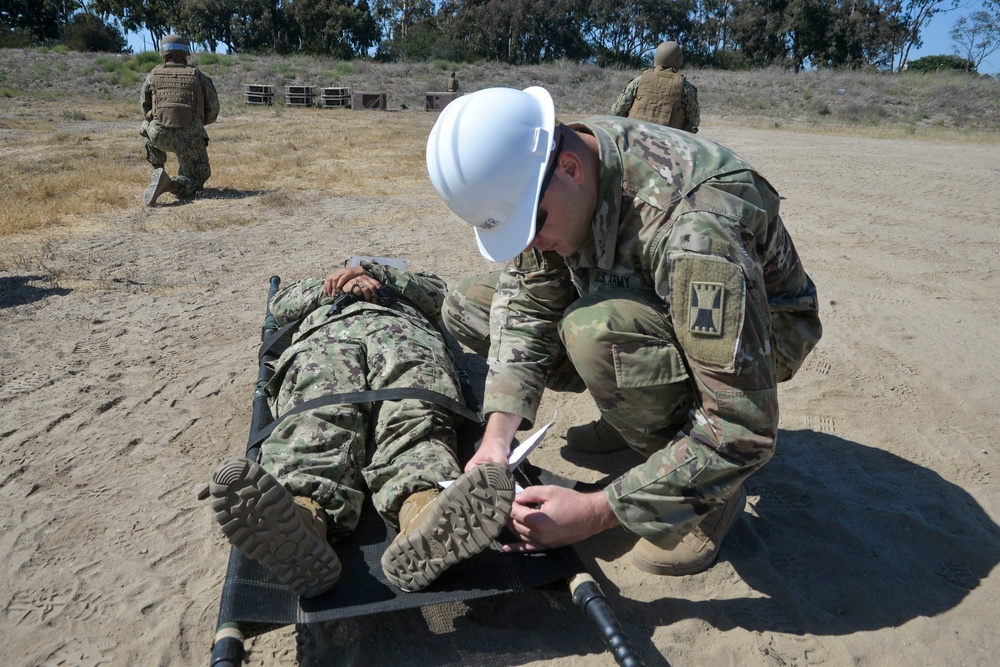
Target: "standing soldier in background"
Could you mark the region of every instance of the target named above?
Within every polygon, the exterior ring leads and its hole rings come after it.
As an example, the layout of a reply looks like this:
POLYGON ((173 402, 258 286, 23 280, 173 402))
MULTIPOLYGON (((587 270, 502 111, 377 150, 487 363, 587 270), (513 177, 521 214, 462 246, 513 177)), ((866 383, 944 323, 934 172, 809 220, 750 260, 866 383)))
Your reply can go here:
POLYGON ((697 97, 697 88, 678 71, 683 65, 683 53, 675 41, 662 42, 657 48, 654 57, 654 67, 645 71, 629 83, 620 95, 612 109, 611 114, 655 123, 697 134, 700 121, 700 110, 697 97))
POLYGON ((145 121, 140 134, 147 138, 146 147, 147 160, 155 169, 151 181, 144 194, 143 204, 151 207, 162 193, 169 192, 179 198, 189 198, 201 191, 211 172, 207 151, 209 138, 203 126, 216 122, 220 109, 219 100, 212 80, 187 61, 190 51, 188 40, 176 35, 167 35, 161 42, 160 53, 165 62, 151 71, 143 85, 141 95, 141 106, 145 121), (166 152, 176 153, 179 165, 177 178, 171 179, 165 171, 166 152))
POLYGON ((453 93, 457 93, 459 89, 459 83, 457 79, 455 70, 451 72, 447 81, 447 92, 453 93))

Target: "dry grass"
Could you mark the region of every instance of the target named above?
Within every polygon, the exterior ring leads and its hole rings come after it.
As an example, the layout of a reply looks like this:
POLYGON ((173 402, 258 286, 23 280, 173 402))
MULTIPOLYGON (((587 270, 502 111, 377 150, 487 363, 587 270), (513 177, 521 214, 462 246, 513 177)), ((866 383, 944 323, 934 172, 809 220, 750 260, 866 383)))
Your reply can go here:
MULTIPOLYGON (((436 114, 422 112, 425 93, 441 88, 452 63, 379 64, 301 57, 203 55, 202 67, 214 78, 224 107, 218 123, 211 126, 209 151, 214 173, 207 185, 206 199, 247 199, 246 215, 232 213, 233 207, 201 206, 197 214, 178 208, 168 221, 136 207, 150 172, 139 131, 138 82, 157 58, 0 49, 0 237, 31 233, 40 240, 126 222, 131 230, 155 231, 164 225, 201 231, 253 222, 268 212, 288 215, 306 198, 318 192, 343 197, 377 197, 427 189, 423 145, 436 114), (285 84, 298 83, 386 92, 391 113, 372 113, 340 109, 261 107, 242 104, 246 83, 269 83, 279 92, 285 84)), ((887 75, 823 71, 795 75, 782 71, 728 72, 695 69, 688 74, 699 87, 705 133, 720 124, 879 138, 911 138, 947 142, 1000 143, 1000 85, 995 80, 957 75, 887 75)), ((544 85, 552 92, 563 119, 604 112, 634 73, 566 63, 521 68, 489 63, 457 67, 463 91, 498 85, 544 85)), ((396 224, 405 220, 407 211, 389 210, 369 224, 396 224)), ((13 252, 4 252, 5 267, 42 262, 13 252)))
MULTIPOLYGON (((342 196, 395 194, 426 183, 422 144, 434 119, 428 113, 408 113, 404 122, 398 113, 364 113, 340 110, 239 107, 209 128, 211 137, 209 151, 214 174, 207 184, 206 196, 223 199, 260 194, 254 206, 285 210, 296 206, 296 192, 323 190, 342 196)), ((137 121, 66 120, 62 103, 38 100, 29 105, 0 103, 0 212, 0 236, 33 232, 53 234, 112 222, 116 214, 135 209, 150 174, 137 121)), ((259 216, 259 210, 243 218, 228 215, 215 217, 203 212, 197 217, 178 216, 171 224, 196 231, 249 222, 259 216)), ((118 118, 121 102, 90 102, 79 113, 84 118, 118 118)), ((175 173, 176 163, 170 157, 167 170, 175 173)))

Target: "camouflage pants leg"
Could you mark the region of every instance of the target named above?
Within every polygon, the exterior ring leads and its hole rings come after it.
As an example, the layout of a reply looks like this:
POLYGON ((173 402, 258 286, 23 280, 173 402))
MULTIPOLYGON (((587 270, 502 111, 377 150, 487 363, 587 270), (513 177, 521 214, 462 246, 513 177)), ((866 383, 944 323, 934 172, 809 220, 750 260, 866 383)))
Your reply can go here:
MULTIPOLYGON (((456 429, 462 418, 442 407, 422 400, 406 399, 380 402, 373 410, 375 448, 362 472, 376 509, 389 522, 398 527, 398 512, 404 501, 413 493, 437 488, 440 481, 457 479, 462 472, 458 462, 456 429)), ((463 402, 457 370, 440 335, 402 318, 391 317, 377 311, 365 311, 362 315, 370 320, 366 338, 369 388, 376 390, 407 387, 428 389, 459 402, 463 402)))
MULTIPOLYGON (((336 537, 350 533, 358 523, 364 496, 361 472, 364 465, 369 428, 370 412, 367 406, 339 404, 324 406, 284 418, 261 446, 261 464, 294 495, 311 497, 327 511, 330 535, 336 537)), ((296 354, 286 369, 273 410, 276 418, 307 401, 324 395, 366 389, 363 375, 358 379, 350 369, 365 367, 363 347, 344 343, 332 356, 329 350, 306 349, 296 354)))
POLYGON ((200 121, 196 121, 192 126, 185 128, 166 128, 156 122, 149 122, 143 125, 148 137, 147 148, 147 159, 152 164, 165 164, 166 153, 175 153, 178 161, 178 176, 171 178, 179 184, 178 198, 189 198, 202 189, 204 184, 212 174, 207 151, 208 139, 200 121), (162 156, 162 161, 157 163, 152 160, 162 156))
MULTIPOLYGON (((458 341, 480 356, 488 357, 490 345, 490 309, 500 272, 474 276, 461 281, 456 288, 449 293, 442 306, 442 320, 445 326, 458 341)), ((554 391, 581 392, 584 388, 584 383, 563 350, 554 361, 553 369, 546 381, 546 387, 554 391)))
POLYGON ((630 290, 610 289, 582 297, 569 308, 560 324, 560 337, 574 366, 582 378, 606 421, 616 427, 633 448, 647 456, 668 446, 688 417, 694 398, 687 371, 664 306, 656 296, 646 296, 630 290))
POLYGON ((447 295, 442 305, 442 316, 444 325, 458 341, 480 356, 487 357, 490 345, 490 325, 489 321, 490 307, 500 273, 495 272, 487 274, 472 276, 461 281, 456 288, 447 295))
POLYGON ((146 160, 156 169, 163 168, 166 162, 167 154, 163 151, 159 149, 151 143, 148 140, 145 146, 146 152, 146 160))
MULTIPOLYGON (((438 481, 456 478, 460 473, 456 455, 455 416, 444 409, 422 401, 408 400, 369 405, 328 405, 284 419, 261 447, 261 464, 294 494, 312 497, 327 510, 333 538, 350 532, 357 526, 366 486, 371 490, 376 509, 393 524, 401 504, 411 493, 436 487, 438 481)), ((372 311, 361 311, 313 332, 288 365, 275 403, 277 416, 316 397, 342 392, 423 386, 461 401, 458 379, 442 341, 435 349, 432 336, 404 319, 372 311)))

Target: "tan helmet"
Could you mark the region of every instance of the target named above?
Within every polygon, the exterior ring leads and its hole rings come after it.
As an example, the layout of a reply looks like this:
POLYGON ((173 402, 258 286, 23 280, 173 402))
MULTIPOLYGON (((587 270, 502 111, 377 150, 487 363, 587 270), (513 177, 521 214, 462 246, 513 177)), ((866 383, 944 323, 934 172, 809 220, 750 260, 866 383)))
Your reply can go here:
POLYGON ((168 34, 161 40, 160 51, 160 55, 164 57, 169 54, 176 53, 186 56, 190 54, 189 42, 186 38, 173 34, 168 34))
POLYGON ((653 62, 655 67, 661 67, 673 69, 680 69, 683 65, 683 55, 680 47, 677 42, 671 41, 660 43, 656 49, 653 62))

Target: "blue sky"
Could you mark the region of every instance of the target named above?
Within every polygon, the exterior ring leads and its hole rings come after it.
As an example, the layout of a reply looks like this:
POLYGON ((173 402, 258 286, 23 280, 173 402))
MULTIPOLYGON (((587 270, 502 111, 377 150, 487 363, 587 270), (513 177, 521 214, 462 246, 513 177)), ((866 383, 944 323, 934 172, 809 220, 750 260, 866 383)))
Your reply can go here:
MULTIPOLYGON (((974 11, 983 9, 983 2, 979 0, 961 0, 959 9, 938 13, 929 25, 922 32, 923 44, 921 48, 912 50, 910 54, 910 61, 928 55, 947 55, 953 53, 954 43, 949 34, 956 20, 962 16, 968 16, 974 11)), ((132 33, 127 35, 129 45, 135 53, 156 48, 149 43, 150 38, 148 32, 139 35, 132 33)), ((997 75, 1000 71, 1000 51, 993 54, 984 61, 979 69, 981 73, 997 75)))
MULTIPOLYGON (((914 60, 923 56, 952 54, 954 49, 954 43, 949 34, 956 21, 962 16, 969 16, 973 11, 983 10, 983 2, 979 0, 962 0, 958 9, 939 13, 933 18, 931 23, 921 33, 924 45, 919 49, 912 50, 909 59, 914 60)), ((982 64, 979 69, 980 73, 997 75, 1000 71, 1000 50, 989 56, 982 64)))

